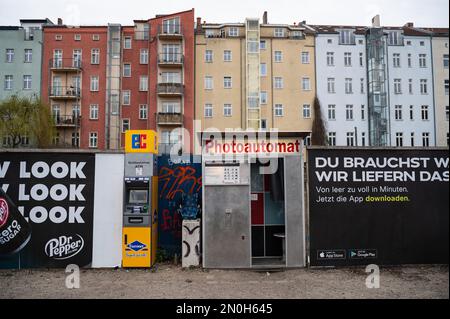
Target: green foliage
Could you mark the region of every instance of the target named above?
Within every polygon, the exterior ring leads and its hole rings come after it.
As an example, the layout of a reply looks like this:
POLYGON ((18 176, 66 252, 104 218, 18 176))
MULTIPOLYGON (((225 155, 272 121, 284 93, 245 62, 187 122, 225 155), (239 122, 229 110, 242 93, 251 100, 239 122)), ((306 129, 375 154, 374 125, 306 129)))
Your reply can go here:
POLYGON ((22 138, 28 138, 32 145, 38 148, 46 148, 50 147, 54 133, 54 126, 49 107, 37 98, 30 98, 15 96, 10 97, 10 98, 0 102, 0 136, 8 139, 7 147, 12 148, 17 148, 21 146, 22 138))

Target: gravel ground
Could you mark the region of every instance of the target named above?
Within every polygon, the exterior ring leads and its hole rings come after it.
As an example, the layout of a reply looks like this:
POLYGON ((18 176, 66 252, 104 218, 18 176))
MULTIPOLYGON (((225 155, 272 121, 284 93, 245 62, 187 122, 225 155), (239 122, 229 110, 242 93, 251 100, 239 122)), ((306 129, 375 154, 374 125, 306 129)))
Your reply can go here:
POLYGON ((278 272, 231 271, 192 269, 184 270, 172 265, 160 265, 152 270, 81 270, 80 289, 67 289, 65 285, 66 273, 62 270, 0 270, 0 298, 114 298, 140 298, 163 299, 169 298, 192 299, 210 298, 215 299, 320 299, 367 298, 400 299, 418 298, 449 299, 449 266, 409 266, 381 268, 380 289, 367 289, 365 285, 366 275, 363 267, 340 269, 303 269, 278 272))

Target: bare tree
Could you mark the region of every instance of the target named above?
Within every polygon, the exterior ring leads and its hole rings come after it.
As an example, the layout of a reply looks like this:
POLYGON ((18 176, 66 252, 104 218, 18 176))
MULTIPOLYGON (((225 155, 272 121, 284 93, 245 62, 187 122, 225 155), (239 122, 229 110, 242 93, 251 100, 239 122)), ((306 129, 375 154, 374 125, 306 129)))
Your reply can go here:
POLYGON ((313 109, 314 111, 314 117, 312 129, 311 144, 314 146, 325 146, 328 144, 327 137, 327 130, 323 118, 320 101, 317 96, 316 98, 315 96, 313 109))

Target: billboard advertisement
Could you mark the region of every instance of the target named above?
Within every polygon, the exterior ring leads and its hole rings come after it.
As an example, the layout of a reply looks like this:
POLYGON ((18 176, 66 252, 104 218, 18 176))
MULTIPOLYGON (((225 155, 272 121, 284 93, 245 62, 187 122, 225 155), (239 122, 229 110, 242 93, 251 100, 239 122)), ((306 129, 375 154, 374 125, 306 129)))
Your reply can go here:
POLYGON ((331 149, 313 148, 308 150, 310 226, 310 262, 312 266, 329 266, 371 264, 379 265, 448 263, 449 245, 449 157, 448 150, 392 149, 331 149))
MULTIPOLYGON (((81 267, 90 266, 92 261, 92 252, 95 167, 95 154, 71 153, 43 153, 0 153, 0 187, 7 196, 0 196, 0 205, 2 209, 2 216, 6 216, 5 211, 19 215, 23 218, 22 224, 30 228, 31 237, 20 252, 0 250, 0 260, 13 258, 14 254, 20 254, 20 268, 30 268, 49 267, 53 268, 64 267, 70 264, 75 264, 81 267)), ((2 227, 2 233, 6 232, 2 227)))

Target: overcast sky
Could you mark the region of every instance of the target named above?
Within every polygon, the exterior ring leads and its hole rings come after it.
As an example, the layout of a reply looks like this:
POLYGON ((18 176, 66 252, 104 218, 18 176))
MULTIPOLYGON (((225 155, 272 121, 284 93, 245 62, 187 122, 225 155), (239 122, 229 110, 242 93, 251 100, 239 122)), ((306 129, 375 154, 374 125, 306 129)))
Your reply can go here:
POLYGON ((403 25, 407 22, 414 22, 416 26, 449 27, 449 0, 219 0, 72 0, 0 0, 0 25, 18 25, 21 18, 41 18, 48 17, 55 23, 58 17, 64 18, 65 23, 75 25, 79 24, 100 25, 110 22, 131 25, 134 19, 147 19, 159 14, 181 11, 195 8, 196 17, 201 17, 208 22, 243 22, 246 17, 262 17, 264 10, 269 12, 269 23, 281 23, 288 24, 305 20, 312 24, 333 24, 370 25, 372 17, 377 14, 381 15, 381 25, 403 25))

